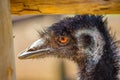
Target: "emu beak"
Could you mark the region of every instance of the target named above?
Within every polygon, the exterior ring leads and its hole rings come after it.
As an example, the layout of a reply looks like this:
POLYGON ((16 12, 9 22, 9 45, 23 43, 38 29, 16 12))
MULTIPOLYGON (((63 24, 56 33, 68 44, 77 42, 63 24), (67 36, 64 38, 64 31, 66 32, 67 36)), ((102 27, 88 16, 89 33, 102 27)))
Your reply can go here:
POLYGON ((52 50, 53 52, 53 48, 50 48, 46 46, 43 45, 45 45, 45 41, 46 43, 45 39, 41 38, 42 39, 39 39, 36 41, 29 47, 24 51, 19 54, 18 57, 20 59, 28 59, 32 58, 43 57, 47 54, 49 54, 52 50), (44 46, 44 48, 42 47, 44 46))

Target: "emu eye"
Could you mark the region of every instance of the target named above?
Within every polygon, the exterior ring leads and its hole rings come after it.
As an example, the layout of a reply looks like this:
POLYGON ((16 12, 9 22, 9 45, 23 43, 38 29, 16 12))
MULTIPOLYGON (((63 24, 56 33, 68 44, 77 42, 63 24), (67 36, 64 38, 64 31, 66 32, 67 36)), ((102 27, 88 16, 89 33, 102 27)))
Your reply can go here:
POLYGON ((66 36, 61 36, 57 37, 57 43, 61 45, 65 45, 69 42, 69 38, 66 36))

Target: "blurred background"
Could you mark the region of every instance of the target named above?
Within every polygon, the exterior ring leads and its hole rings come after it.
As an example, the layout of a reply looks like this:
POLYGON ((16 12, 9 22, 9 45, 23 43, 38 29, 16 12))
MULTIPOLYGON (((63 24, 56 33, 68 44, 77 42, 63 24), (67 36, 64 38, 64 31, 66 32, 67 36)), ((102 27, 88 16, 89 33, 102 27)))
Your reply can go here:
MULTIPOLYGON (((36 30, 42 31, 41 30, 43 27, 48 27, 52 24, 57 22, 67 16, 75 16, 73 15, 29 15, 19 16, 13 15, 12 17, 13 27, 14 45, 15 57, 17 80, 76 80, 77 75, 77 68, 76 63, 75 63, 72 61, 59 59, 52 57, 50 57, 42 59, 37 59, 19 60, 17 57, 17 55, 27 47, 33 42, 39 38, 39 36, 36 30)), ((120 40, 120 15, 106 15, 106 16, 108 19, 108 26, 111 27, 112 32, 116 34, 117 41, 118 40, 120 40)))

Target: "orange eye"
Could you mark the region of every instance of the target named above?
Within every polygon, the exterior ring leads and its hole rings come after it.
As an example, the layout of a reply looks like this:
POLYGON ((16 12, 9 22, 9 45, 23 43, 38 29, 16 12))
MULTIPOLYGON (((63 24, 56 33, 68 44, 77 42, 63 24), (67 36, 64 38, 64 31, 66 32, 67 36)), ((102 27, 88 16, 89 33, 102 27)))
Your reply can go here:
POLYGON ((63 45, 68 43, 69 42, 69 38, 65 36, 59 36, 57 39, 57 40, 60 44, 64 44, 63 45))

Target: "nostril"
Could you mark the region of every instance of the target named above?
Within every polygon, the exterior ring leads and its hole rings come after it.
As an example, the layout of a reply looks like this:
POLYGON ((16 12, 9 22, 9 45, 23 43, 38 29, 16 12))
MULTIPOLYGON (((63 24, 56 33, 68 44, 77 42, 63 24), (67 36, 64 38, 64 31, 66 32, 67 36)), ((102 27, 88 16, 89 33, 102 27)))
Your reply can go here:
POLYGON ((31 51, 35 51, 37 49, 35 48, 31 48, 27 50, 29 51, 27 52, 31 51))

